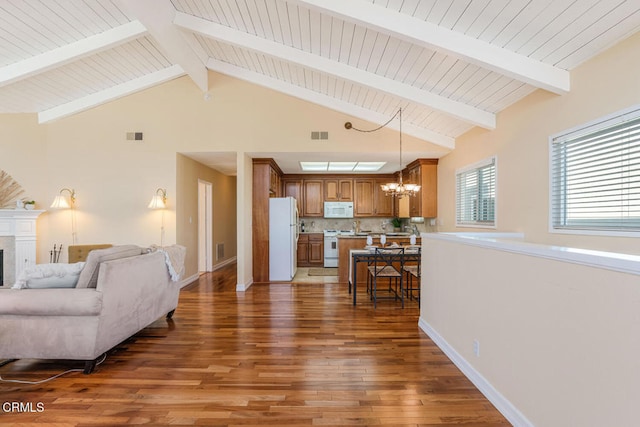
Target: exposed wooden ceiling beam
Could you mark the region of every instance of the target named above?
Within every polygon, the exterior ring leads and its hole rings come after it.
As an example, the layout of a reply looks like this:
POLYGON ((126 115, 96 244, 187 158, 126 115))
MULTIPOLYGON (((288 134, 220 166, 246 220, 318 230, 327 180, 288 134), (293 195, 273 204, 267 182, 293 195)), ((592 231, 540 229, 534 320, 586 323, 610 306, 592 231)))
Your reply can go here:
MULTIPOLYGON (((367 109, 359 107, 354 105, 314 91, 293 85, 247 69, 214 59, 209 59, 207 66, 211 70, 259 85, 300 99, 374 123, 384 123, 388 121, 389 117, 367 109)), ((455 139, 405 122, 401 125, 403 132, 419 139, 450 149, 455 149, 455 139)), ((393 122, 386 127, 397 130, 400 126, 393 122)))
POLYGON ((148 31, 139 21, 133 21, 123 25, 52 50, 18 62, 0 68, 0 87, 5 86, 61 66, 90 55, 100 52, 142 36, 148 31))
POLYGON ((288 3, 294 3, 353 23, 371 28, 386 34, 423 47, 447 53, 468 62, 557 94, 564 94, 570 91, 570 75, 568 71, 541 62, 508 50, 416 18, 361 0, 288 0, 288 3))
POLYGON ((268 55, 350 81, 426 107, 455 117, 468 123, 488 129, 495 129, 496 121, 494 114, 451 99, 372 73, 335 61, 290 47, 196 17, 178 12, 173 20, 177 26, 210 38, 268 55))
POLYGON ((170 0, 117 0, 119 4, 139 20, 146 28, 172 62, 181 66, 199 88, 205 93, 208 89, 208 73, 204 63, 192 49, 179 28, 175 27, 172 22, 176 11, 170 0))
POLYGON ((52 108, 38 113, 38 120, 41 124, 78 113, 108 102, 140 91, 184 75, 184 70, 178 65, 174 65, 170 67, 126 82, 98 92, 52 108))

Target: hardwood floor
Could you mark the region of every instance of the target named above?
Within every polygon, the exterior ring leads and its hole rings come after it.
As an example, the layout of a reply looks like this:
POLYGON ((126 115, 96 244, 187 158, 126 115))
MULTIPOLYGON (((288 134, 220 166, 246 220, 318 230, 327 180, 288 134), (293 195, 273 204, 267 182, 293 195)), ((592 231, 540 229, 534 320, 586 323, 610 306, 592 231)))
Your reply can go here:
MULTIPOLYGON (((236 293, 235 264, 215 273, 205 275, 182 291, 179 305, 172 321, 159 320, 111 352, 92 376, 74 372, 40 385, 0 383, 0 426, 49 424, 59 426, 118 426, 126 424, 232 426, 434 426, 439 425, 491 426, 510 425, 505 419, 459 371, 417 326, 419 312, 416 303, 409 303, 403 311, 392 302, 382 302, 375 311, 364 297, 354 308, 343 283, 254 285, 245 293, 236 293), (21 403, 23 412, 11 412, 7 402, 21 403)), ((56 361, 20 360, 0 367, 0 375, 5 379, 41 380, 71 368, 83 368, 83 363, 56 361)))

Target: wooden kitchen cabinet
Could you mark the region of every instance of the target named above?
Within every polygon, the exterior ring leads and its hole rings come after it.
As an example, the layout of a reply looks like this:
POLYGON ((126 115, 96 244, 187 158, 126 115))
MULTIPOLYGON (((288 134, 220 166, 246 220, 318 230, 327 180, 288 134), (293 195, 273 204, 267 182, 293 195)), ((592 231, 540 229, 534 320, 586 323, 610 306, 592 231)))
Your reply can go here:
POLYGON ((291 179, 283 178, 282 180, 284 197, 292 197, 296 199, 298 212, 302 215, 302 194, 303 196, 302 179, 291 179))
POLYGON ((353 201, 353 179, 324 179, 324 201, 353 201))
POLYGON ((301 216, 308 217, 324 217, 324 199, 323 195, 324 191, 324 181, 319 179, 309 180, 304 179, 303 182, 303 188, 304 192, 303 197, 303 207, 301 216))
POLYGON ((374 215, 376 216, 389 217, 394 216, 394 198, 390 196, 385 195, 380 186, 389 182, 389 179, 375 179, 374 184, 374 215))
POLYGON ((421 189, 418 195, 409 199, 409 213, 411 217, 418 217, 435 218, 437 215, 437 169, 438 159, 418 159, 407 166, 407 182, 413 183, 421 185, 421 189))
POLYGON ((273 159, 265 158, 253 158, 253 165, 252 222, 253 277, 255 282, 267 282, 269 279, 269 199, 273 197, 281 196, 280 179, 282 172, 273 159))
POLYGON ((310 266, 323 266, 324 262, 324 235, 321 233, 314 233, 309 235, 309 250, 308 257, 310 266))
POLYGON ((298 239, 297 246, 297 266, 304 267, 308 266, 309 262, 309 234, 300 234, 298 239))
POLYGON ((269 188, 269 192, 272 197, 280 197, 281 195, 280 185, 281 175, 276 169, 270 167, 269 173, 270 177, 269 181, 270 183, 269 188))
POLYGON ((374 187, 375 183, 373 179, 354 179, 354 217, 369 217, 374 216, 374 187))
POLYGON ((390 181, 390 178, 374 178, 370 179, 357 179, 354 181, 355 185, 354 196, 354 217, 389 217, 393 216, 394 209, 393 198, 385 195, 381 189, 381 185, 390 181))
POLYGON ((297 248, 297 265, 300 267, 321 267, 324 263, 324 237, 322 233, 312 233, 308 234, 300 234, 299 236, 297 248))

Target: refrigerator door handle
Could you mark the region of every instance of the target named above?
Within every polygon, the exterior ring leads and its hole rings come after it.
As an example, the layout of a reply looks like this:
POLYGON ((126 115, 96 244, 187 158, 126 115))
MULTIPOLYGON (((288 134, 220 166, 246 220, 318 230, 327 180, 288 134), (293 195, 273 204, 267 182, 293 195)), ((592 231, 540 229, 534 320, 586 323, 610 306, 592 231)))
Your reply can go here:
POLYGON ((300 235, 299 228, 299 214, 298 209, 296 204, 294 204, 295 210, 295 234, 295 239, 296 243, 298 242, 299 238, 299 233, 300 235))

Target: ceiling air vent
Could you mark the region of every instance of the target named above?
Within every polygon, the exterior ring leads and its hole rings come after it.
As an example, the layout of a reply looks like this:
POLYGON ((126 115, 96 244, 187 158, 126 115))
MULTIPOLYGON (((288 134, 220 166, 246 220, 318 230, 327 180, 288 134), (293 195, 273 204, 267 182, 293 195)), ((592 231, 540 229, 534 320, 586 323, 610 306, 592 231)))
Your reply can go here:
POLYGON ((328 132, 326 131, 312 131, 311 134, 311 139, 314 140, 328 140, 328 132))

